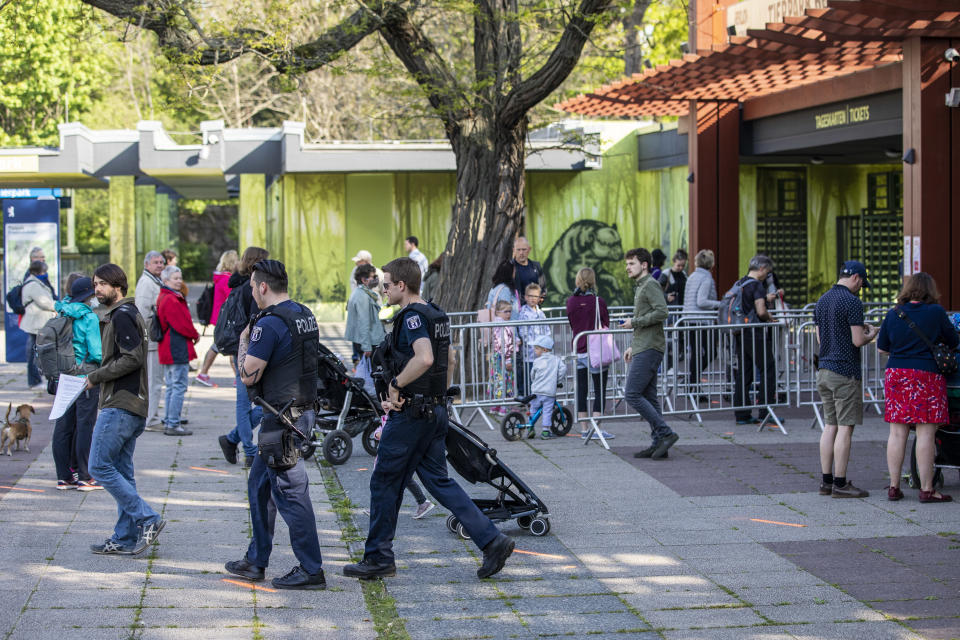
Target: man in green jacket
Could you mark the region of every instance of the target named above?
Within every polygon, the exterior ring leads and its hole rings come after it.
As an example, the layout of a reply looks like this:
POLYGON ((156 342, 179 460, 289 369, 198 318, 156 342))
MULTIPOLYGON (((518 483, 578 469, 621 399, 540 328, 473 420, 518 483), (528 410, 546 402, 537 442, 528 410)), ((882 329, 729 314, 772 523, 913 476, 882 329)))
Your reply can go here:
POLYGON ((648 448, 634 454, 636 458, 666 459, 669 448, 680 438, 665 422, 661 412, 657 395, 657 374, 665 349, 665 338, 663 324, 668 314, 663 291, 658 282, 651 277, 650 270, 653 259, 649 251, 643 248, 627 251, 625 258, 627 275, 636 282, 633 316, 621 326, 633 330, 632 346, 625 351, 624 358, 630 365, 625 387, 625 401, 649 423, 651 428, 652 442, 648 448))
POLYGON ((148 404, 147 363, 147 333, 144 322, 132 297, 125 297, 128 289, 126 273, 116 264, 103 264, 94 271, 94 283, 97 299, 105 308, 102 321, 102 366, 89 374, 86 379, 86 388, 91 389, 100 384, 100 414, 95 425, 90 454, 90 472, 117 502, 119 516, 112 536, 102 543, 90 546, 93 553, 104 555, 132 555, 141 553, 156 540, 166 522, 138 495, 134 477, 133 457, 137 438, 144 430, 148 404))

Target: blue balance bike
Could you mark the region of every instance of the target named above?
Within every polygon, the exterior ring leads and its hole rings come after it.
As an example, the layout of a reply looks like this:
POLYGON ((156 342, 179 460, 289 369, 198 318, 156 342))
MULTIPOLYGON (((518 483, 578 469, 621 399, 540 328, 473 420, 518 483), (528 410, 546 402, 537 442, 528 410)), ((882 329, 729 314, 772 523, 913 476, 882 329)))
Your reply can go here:
MULTIPOLYGON (((536 433, 535 425, 542 415, 541 407, 528 418, 525 412, 514 411, 507 414, 501 424, 501 432, 504 438, 509 441, 515 441, 523 437, 524 431, 527 431, 529 439, 535 437, 536 433)), ((572 429, 573 417, 570 410, 562 406, 555 400, 551 423, 549 427, 554 436, 563 437, 572 429)), ((528 406, 536 395, 530 395, 522 398, 517 398, 516 402, 528 406)))

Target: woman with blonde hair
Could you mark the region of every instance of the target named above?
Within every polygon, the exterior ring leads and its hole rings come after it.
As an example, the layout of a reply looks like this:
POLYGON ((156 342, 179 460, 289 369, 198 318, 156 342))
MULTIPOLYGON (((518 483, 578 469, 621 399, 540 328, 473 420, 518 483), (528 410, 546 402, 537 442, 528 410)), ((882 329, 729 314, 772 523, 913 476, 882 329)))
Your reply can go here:
MULTIPOLYGON (((213 284, 214 288, 213 303, 209 325, 216 326, 220 310, 230 291, 229 281, 240 260, 236 249, 223 252, 213 274, 213 284)), ((196 377, 196 381, 206 386, 213 386, 209 376, 209 371, 218 353, 215 342, 207 351, 200 371, 196 377)))
MULTIPOLYGON (((590 268, 581 268, 575 278, 576 289, 566 302, 567 317, 574 337, 582 332, 594 330, 609 326, 609 316, 606 302, 597 292, 595 271, 590 268)), ((605 392, 608 378, 608 367, 591 367, 587 339, 582 337, 573 347, 578 361, 576 366, 577 384, 576 409, 580 418, 603 414, 605 392), (591 379, 594 392, 592 412, 588 408, 588 389, 591 379)), ((612 434, 603 432, 605 439, 613 438, 612 434)), ((582 430, 581 435, 585 437, 588 432, 582 430)))
POLYGON ((904 498, 900 489, 901 471, 910 427, 915 425, 917 470, 920 480, 919 503, 950 502, 951 496, 937 492, 933 486, 935 449, 935 436, 939 426, 949 421, 946 379, 940 372, 928 343, 943 343, 955 350, 960 341, 944 309, 937 302, 939 295, 933 278, 925 272, 918 272, 906 278, 897 300, 896 307, 888 312, 880 328, 877 344, 879 350, 889 354, 885 372, 885 420, 890 427, 887 449, 887 458, 890 481, 888 500, 895 501, 904 498))

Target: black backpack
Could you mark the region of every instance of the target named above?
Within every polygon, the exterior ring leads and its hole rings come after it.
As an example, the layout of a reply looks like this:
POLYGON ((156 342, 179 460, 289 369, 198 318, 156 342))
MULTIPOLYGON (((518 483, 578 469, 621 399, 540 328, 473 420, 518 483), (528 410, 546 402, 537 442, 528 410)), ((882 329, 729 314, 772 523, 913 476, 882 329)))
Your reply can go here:
POLYGON ((209 325, 212 317, 214 294, 214 286, 211 284, 207 284, 196 303, 196 311, 198 320, 201 325, 205 326, 209 325))
POLYGON ((154 342, 158 343, 163 340, 165 333, 160 322, 158 312, 155 312, 151 320, 149 328, 149 339, 154 342))
POLYGON ((239 343, 239 337, 249 320, 248 309, 244 306, 243 285, 233 289, 221 306, 214 332, 214 341, 219 352, 226 355, 237 355, 239 343))
POLYGON ((22 301, 22 291, 23 285, 21 282, 9 290, 6 295, 6 303, 12 310, 16 314, 21 316, 25 314, 25 306, 22 301))

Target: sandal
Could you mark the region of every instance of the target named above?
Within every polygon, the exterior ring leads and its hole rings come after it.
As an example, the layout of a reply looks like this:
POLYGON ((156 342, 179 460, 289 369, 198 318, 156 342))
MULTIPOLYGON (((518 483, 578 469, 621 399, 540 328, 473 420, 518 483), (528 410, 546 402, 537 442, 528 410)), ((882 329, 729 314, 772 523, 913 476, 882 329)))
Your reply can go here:
POLYGON ((888 486, 886 488, 888 492, 888 501, 896 501, 901 500, 904 496, 903 492, 901 491, 899 487, 888 486))
POLYGON ((942 493, 938 495, 936 491, 921 491, 919 493, 919 502, 924 503, 951 502, 953 498, 949 495, 943 494, 942 493))

